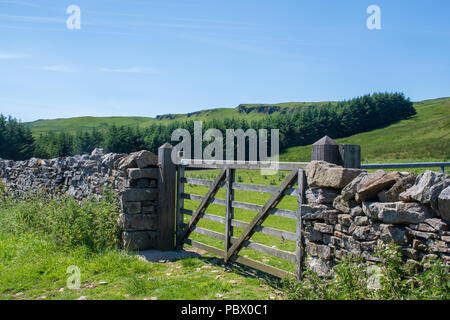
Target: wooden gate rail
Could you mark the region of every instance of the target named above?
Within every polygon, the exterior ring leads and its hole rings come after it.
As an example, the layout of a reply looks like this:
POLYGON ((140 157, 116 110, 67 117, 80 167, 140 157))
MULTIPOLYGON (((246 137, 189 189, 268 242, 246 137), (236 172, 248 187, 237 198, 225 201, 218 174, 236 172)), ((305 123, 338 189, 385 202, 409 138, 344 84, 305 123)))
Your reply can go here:
POLYGON ((284 181, 277 192, 273 194, 273 195, 269 200, 254 218, 251 222, 249 226, 244 231, 236 242, 232 246, 224 256, 225 262, 228 262, 230 259, 232 257, 240 251, 245 241, 248 241, 255 231, 255 227, 263 223, 269 214, 269 211, 278 205, 282 198, 285 191, 294 184, 296 178, 298 173, 297 170, 293 170, 284 181))
MULTIPOLYGON (((297 241, 297 237, 296 233, 291 232, 277 229, 275 228, 263 226, 260 225, 255 228, 256 231, 265 234, 277 237, 283 239, 281 240, 286 240, 297 241)), ((225 224, 225 218, 220 216, 216 215, 205 213, 201 217, 203 219, 224 224, 225 224)), ((243 221, 232 219, 231 224, 232 226, 244 229, 248 227, 249 223, 243 221)), ((192 216, 193 211, 186 209, 182 209, 183 214, 187 215, 192 216)))
POLYGON ((305 187, 303 170, 307 163, 285 163, 280 170, 290 170, 290 172, 282 183, 280 187, 234 183, 235 169, 256 169, 269 168, 267 163, 249 163, 223 162, 221 166, 214 162, 203 161, 199 164, 194 162, 184 163, 177 168, 177 233, 177 247, 181 248, 184 243, 211 252, 224 258, 225 262, 237 262, 279 277, 292 276, 300 278, 303 270, 303 255, 304 249, 302 231, 302 207, 304 203, 304 191, 305 187), (243 248, 251 249, 295 263, 295 274, 239 255, 239 251, 243 248), (255 242, 250 239, 255 232, 297 242, 295 252, 285 251, 255 242), (264 206, 234 200, 234 190, 241 190, 273 194, 264 206), (295 233, 261 225, 269 215, 273 215, 297 220, 295 233), (185 169, 195 170, 195 168, 208 169, 222 169, 214 181, 184 177, 185 169), (188 238, 192 232, 208 236, 218 240, 224 241, 224 250, 188 238), (256 215, 250 223, 234 219, 234 212, 235 208, 257 211, 256 215), (217 222, 225 225, 225 234, 196 226, 200 219, 217 222), (297 211, 280 209, 276 207, 285 195, 297 197, 297 211), (203 196, 185 193, 184 187, 185 183, 210 187, 207 194, 203 196), (225 206, 225 217, 212 214, 206 211, 210 203, 225 206), (184 199, 199 201, 200 205, 194 210, 184 209, 184 199), (214 198, 220 188, 226 188, 226 199, 214 198), (239 238, 233 237, 234 227, 244 229, 239 238), (188 223, 184 224, 184 215, 192 216, 188 223), (297 183, 297 188, 292 187, 297 183))
MULTIPOLYGON (((277 191, 278 187, 273 186, 257 185, 237 183, 234 182, 231 189, 236 190, 253 191, 267 193, 273 193, 277 191)), ((181 182, 196 185, 211 186, 213 181, 201 179, 189 178, 183 177, 185 178, 181 178, 181 182)), ((288 188, 284 194, 287 195, 297 196, 297 189, 293 188, 288 188)), ((220 188, 226 187, 225 183, 223 182, 219 184, 220 188)))
MULTIPOLYGON (((236 201, 232 201, 233 208, 239 209, 243 209, 253 211, 259 211, 264 207, 260 205, 243 202, 236 201)), ((272 208, 268 213, 273 215, 288 218, 295 219, 297 218, 297 214, 295 211, 283 209, 272 208)), ((184 199, 196 201, 202 201, 204 196, 182 193, 181 197, 184 199)), ((209 201, 213 204, 226 206, 225 200, 224 199, 211 198, 209 201)))
POLYGON ((218 176, 215 180, 210 189, 203 199, 202 199, 201 203, 192 216, 192 217, 185 229, 185 230, 181 238, 182 239, 189 237, 190 233, 192 232, 192 228, 198 221, 200 217, 200 214, 204 213, 204 212, 210 203, 210 199, 214 197, 214 196, 218 191, 218 187, 219 183, 223 180, 225 176, 226 170, 222 169, 218 176))

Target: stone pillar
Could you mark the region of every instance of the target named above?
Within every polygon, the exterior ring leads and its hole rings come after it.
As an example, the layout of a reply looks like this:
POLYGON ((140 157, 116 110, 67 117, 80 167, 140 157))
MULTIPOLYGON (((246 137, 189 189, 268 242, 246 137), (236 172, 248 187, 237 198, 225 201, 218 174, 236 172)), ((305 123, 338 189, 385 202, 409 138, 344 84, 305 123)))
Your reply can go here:
POLYGON ((157 184, 158 172, 158 168, 146 168, 144 169, 134 168, 127 169, 128 179, 128 186, 121 194, 121 200, 122 212, 118 220, 119 226, 122 231, 122 248, 129 250, 157 249, 158 245, 158 240, 159 236, 157 206, 159 193, 157 184))

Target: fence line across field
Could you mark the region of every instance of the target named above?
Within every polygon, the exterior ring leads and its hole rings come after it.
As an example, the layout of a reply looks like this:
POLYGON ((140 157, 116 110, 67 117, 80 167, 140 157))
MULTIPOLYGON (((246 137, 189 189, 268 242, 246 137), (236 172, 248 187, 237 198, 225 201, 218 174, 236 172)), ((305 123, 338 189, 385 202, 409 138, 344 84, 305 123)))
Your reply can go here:
POLYGON ((402 168, 440 168, 440 172, 444 174, 445 168, 446 167, 450 167, 450 162, 423 162, 419 163, 403 163, 381 164, 361 164, 361 169, 381 169, 402 168))

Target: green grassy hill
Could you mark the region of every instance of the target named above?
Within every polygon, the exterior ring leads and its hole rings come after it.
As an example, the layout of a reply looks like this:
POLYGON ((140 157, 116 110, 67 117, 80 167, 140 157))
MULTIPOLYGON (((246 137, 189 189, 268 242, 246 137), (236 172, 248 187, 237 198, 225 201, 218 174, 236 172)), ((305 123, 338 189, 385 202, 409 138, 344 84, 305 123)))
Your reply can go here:
POLYGON ((33 134, 49 132, 75 132, 78 130, 90 130, 93 128, 103 129, 113 125, 122 126, 138 126, 143 128, 154 123, 159 123, 163 124, 175 120, 183 121, 188 120, 206 120, 232 118, 239 119, 244 118, 248 120, 255 120, 260 119, 269 114, 276 113, 289 113, 303 107, 324 105, 329 102, 287 102, 289 103, 269 104, 242 104, 234 108, 225 108, 207 109, 186 114, 170 114, 160 115, 155 118, 147 117, 80 117, 56 119, 44 120, 38 120, 24 124, 32 130, 33 134))
MULTIPOLYGON (((357 134, 346 138, 336 139, 340 143, 359 144, 362 148, 362 162, 369 163, 435 161, 449 161, 450 157, 450 98, 441 98, 413 103, 418 113, 414 117, 368 132, 357 134)), ((295 102, 275 104, 242 104, 235 108, 223 108, 204 110, 187 114, 170 114, 159 116, 155 118, 145 117, 81 117, 64 119, 42 120, 26 123, 31 129, 34 134, 51 131, 56 132, 74 132, 78 130, 89 130, 95 127, 101 129, 113 125, 138 126, 145 127, 155 123, 167 123, 174 120, 204 120, 233 118, 244 118, 248 120, 259 119, 269 114, 276 113, 289 113, 299 108, 315 105, 323 105, 329 102, 307 102, 301 103, 295 102)), ((311 152, 311 146, 299 146, 288 149, 280 155, 282 161, 309 161, 311 152)))
MULTIPOLYGON (((427 100, 415 103, 413 104, 418 114, 407 120, 403 120, 379 129, 354 135, 346 138, 336 139, 338 143, 355 144, 361 145, 362 151, 362 162, 367 163, 423 162, 430 161, 450 161, 450 98, 441 98, 439 99, 427 100)), ((280 157, 282 161, 309 161, 311 154, 311 146, 300 146, 287 149, 280 157)))

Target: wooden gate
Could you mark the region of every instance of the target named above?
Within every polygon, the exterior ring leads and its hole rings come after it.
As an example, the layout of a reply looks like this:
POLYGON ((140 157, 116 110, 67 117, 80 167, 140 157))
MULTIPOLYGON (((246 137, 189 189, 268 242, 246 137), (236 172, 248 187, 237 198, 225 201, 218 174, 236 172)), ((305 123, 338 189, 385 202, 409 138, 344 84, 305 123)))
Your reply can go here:
POLYGON ((184 161, 182 165, 177 165, 177 193, 176 236, 177 247, 181 248, 185 243, 223 257, 225 262, 236 262, 273 275, 279 277, 294 276, 300 279, 303 268, 303 261, 304 249, 302 233, 302 206, 304 202, 305 180, 304 169, 307 163, 279 163, 279 170, 290 170, 280 187, 260 185, 235 183, 235 169, 258 170, 268 167, 268 163, 258 162, 249 163, 200 161, 202 162, 184 161), (290 261, 295 263, 295 274, 243 256, 239 255, 239 251, 244 247, 290 261), (296 252, 291 252, 282 250, 255 242, 250 239, 257 232, 296 242, 296 252), (250 192, 268 193, 273 194, 264 206, 249 203, 234 201, 234 190, 244 190, 250 192), (296 233, 268 227, 262 225, 269 215, 280 216, 296 220, 296 233), (221 169, 214 181, 190 178, 185 176, 185 170, 203 170, 206 169, 221 169), (189 238, 192 232, 201 234, 224 241, 224 249, 222 250, 189 238), (225 224, 225 234, 196 226, 200 219, 208 220, 225 224), (234 219, 234 208, 250 210, 258 212, 251 222, 245 222, 234 219), (280 201, 287 195, 297 197, 297 211, 285 210, 276 208, 280 201), (210 187, 205 196, 184 193, 184 187, 186 183, 210 187), (225 206, 225 217, 207 213, 206 210, 211 203, 225 206), (200 205, 194 210, 188 210, 184 208, 184 199, 199 201, 200 205), (216 194, 222 187, 226 187, 226 199, 215 198, 216 194), (245 229, 238 239, 233 236, 233 227, 245 229), (191 216, 188 223, 184 224, 184 214, 191 216))

